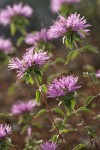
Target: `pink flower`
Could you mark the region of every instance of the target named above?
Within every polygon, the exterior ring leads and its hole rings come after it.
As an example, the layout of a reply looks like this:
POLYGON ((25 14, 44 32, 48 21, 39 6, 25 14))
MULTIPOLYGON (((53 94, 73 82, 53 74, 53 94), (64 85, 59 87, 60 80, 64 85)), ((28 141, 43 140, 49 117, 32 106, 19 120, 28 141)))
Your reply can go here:
POLYGON ((7 6, 5 9, 1 10, 0 15, 0 23, 4 25, 5 26, 11 23, 14 17, 19 16, 27 17, 31 16, 33 11, 31 7, 27 5, 23 5, 23 3, 18 3, 20 4, 15 4, 11 7, 12 6, 7 6))
MULTIPOLYGON (((50 5, 51 11, 55 13, 56 12, 60 11, 60 9, 61 9, 63 5, 67 4, 71 4, 80 2, 80 0, 51 0, 51 4, 50 5)), ((66 9, 67 9, 67 8, 66 7, 66 9)))
POLYGON ((13 103, 12 109, 13 110, 11 110, 13 114, 21 114, 27 112, 32 112, 34 108, 36 105, 36 103, 31 100, 26 102, 19 101, 14 104, 13 103))
POLYGON ((41 149, 44 150, 56 150, 57 146, 56 143, 52 142, 46 142, 42 144, 41 145, 41 149))
POLYGON ((5 124, 0 124, 0 139, 3 138, 7 137, 7 135, 11 134, 11 126, 6 124, 4 125, 5 124))
POLYGON ((12 52, 12 43, 10 39, 5 39, 1 37, 0 40, 0 51, 5 52, 3 53, 7 54, 12 52))
POLYGON ((52 25, 48 31, 48 38, 51 39, 55 39, 61 36, 67 36, 67 33, 69 33, 73 35, 74 34, 78 35, 80 38, 85 38, 86 34, 87 36, 90 30, 88 28, 90 25, 87 23, 86 18, 85 20, 83 16, 81 19, 80 14, 74 13, 76 14, 71 14, 68 18, 61 16, 59 16, 57 21, 55 21, 53 25, 52 25))
POLYGON ((37 67, 38 68, 44 64, 49 60, 49 57, 47 56, 47 52, 42 52, 44 51, 40 50, 39 51, 34 53, 34 55, 32 51, 26 52, 23 56, 21 61, 20 59, 16 57, 17 58, 13 58, 9 61, 9 65, 8 66, 11 70, 14 69, 17 71, 17 75, 18 79, 21 78, 28 72, 29 73, 31 73, 27 71, 30 71, 30 68, 32 72, 33 71, 35 70, 33 69, 37 67))
POLYGON ((47 42, 48 36, 47 38, 47 33, 46 29, 41 29, 41 31, 33 33, 27 34, 26 39, 25 37, 25 42, 30 45, 34 45, 36 46, 39 44, 37 43, 43 42, 47 42))
POLYGON ((68 93, 72 93, 76 91, 74 90, 80 89, 78 88, 82 87, 77 84, 78 80, 78 77, 73 77, 75 76, 71 75, 66 77, 62 76, 64 77, 58 79, 54 79, 50 85, 48 87, 48 95, 51 97, 58 97, 67 95, 68 93))

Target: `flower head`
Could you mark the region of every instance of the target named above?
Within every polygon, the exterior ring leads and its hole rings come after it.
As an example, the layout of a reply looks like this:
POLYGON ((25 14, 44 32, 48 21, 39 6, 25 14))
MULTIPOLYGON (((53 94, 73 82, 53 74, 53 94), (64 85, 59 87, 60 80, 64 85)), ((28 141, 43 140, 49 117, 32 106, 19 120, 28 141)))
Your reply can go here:
POLYGON ((52 12, 58 12, 61 8, 63 5, 73 3, 77 3, 81 1, 79 0, 51 0, 51 4, 50 7, 52 12))
POLYGON ((74 91, 78 89, 82 86, 77 85, 78 79, 78 77, 75 77, 72 75, 65 77, 64 76, 58 79, 54 79, 50 85, 48 87, 48 95, 51 97, 58 97, 68 95, 66 94, 71 93, 76 92, 74 91))
POLYGON ((85 38, 85 37, 88 33, 88 32, 91 30, 87 29, 90 25, 86 22, 86 18, 85 20, 83 16, 81 19, 80 14, 74 13, 76 14, 72 14, 68 17, 66 22, 67 30, 71 29, 72 31, 77 33, 81 38, 85 38))
POLYGON ((21 114, 27 112, 32 112, 34 108, 36 105, 36 103, 31 100, 26 102, 19 101, 17 102, 13 105, 11 110, 13 114, 21 114))
POLYGON ((17 72, 17 74, 18 78, 22 78, 25 74, 26 73, 31 70, 31 71, 33 70, 34 72, 34 68, 38 67, 36 68, 38 68, 44 64, 49 60, 49 57, 48 57, 46 52, 44 52, 41 50, 37 52, 36 51, 33 55, 33 52, 26 52, 23 56, 21 61, 20 59, 16 57, 16 58, 11 59, 8 67, 11 69, 15 69, 17 72))
POLYGON ((5 124, 0 124, 0 138, 4 138, 8 136, 7 135, 11 134, 11 126, 6 124, 4 125, 5 124))
POLYGON ((48 142, 44 142, 46 143, 41 144, 41 149, 44 150, 56 150, 57 145, 55 144, 57 143, 50 142, 52 143, 48 142))
POLYGON ((4 25, 5 26, 11 23, 13 18, 17 16, 20 16, 27 17, 31 16, 32 12, 33 12, 31 7, 27 5, 23 5, 23 3, 18 3, 20 4, 15 4, 11 7, 12 6, 7 6, 5 9, 1 10, 0 15, 0 23, 4 25))
POLYGON ((12 51, 12 43, 10 39, 8 39, 0 38, 0 51, 5 53, 6 54, 13 52, 12 51))
POLYGON ((54 39, 58 38, 63 35, 64 35, 65 32, 66 34, 66 18, 62 16, 59 16, 57 21, 54 22, 54 23, 50 28, 47 33, 48 33, 48 38, 50 39, 54 39))
POLYGON ((54 22, 54 26, 53 24, 48 31, 48 38, 51 39, 55 39, 61 36, 67 36, 67 33, 69 33, 73 35, 73 33, 77 35, 81 38, 85 38, 86 34, 87 36, 90 30, 88 29, 87 29, 90 25, 88 24, 84 18, 83 16, 81 19, 80 14, 74 13, 76 14, 71 14, 68 18, 60 16, 59 16, 58 20, 54 22))
POLYGON ((100 77, 100 71, 99 69, 96 73, 96 75, 99 79, 100 77))
POLYGON ((46 42, 48 38, 47 37, 47 33, 46 29, 43 29, 39 32, 31 33, 26 36, 25 41, 27 44, 31 45, 35 45, 36 46, 41 42, 46 42))

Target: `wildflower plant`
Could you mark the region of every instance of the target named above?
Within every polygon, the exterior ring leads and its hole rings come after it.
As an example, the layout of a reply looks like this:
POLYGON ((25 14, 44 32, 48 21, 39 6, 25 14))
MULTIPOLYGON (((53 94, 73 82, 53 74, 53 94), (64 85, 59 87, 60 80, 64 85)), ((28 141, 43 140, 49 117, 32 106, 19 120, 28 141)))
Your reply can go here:
MULTIPOLYGON (((39 31, 28 33, 27 34, 26 27, 29 23, 27 17, 31 16, 33 11, 30 6, 19 3, 12 6, 7 6, 6 9, 0 11, 0 23, 4 25, 4 26, 9 25, 11 26, 11 35, 13 36, 18 29, 23 35, 24 40, 26 44, 30 46, 27 50, 25 47, 25 51, 21 59, 19 55, 19 51, 15 55, 15 57, 9 58, 9 62, 8 67, 11 70, 15 70, 17 74, 17 81, 26 81, 24 82, 16 82, 24 91, 24 86, 26 86, 27 90, 25 97, 29 91, 32 100, 24 101, 20 100, 12 104, 11 110, 10 114, 0 114, 1 117, 7 117, 18 116, 18 122, 17 124, 20 128, 20 134, 27 134, 24 140, 24 150, 55 150, 59 149, 78 150, 84 148, 88 146, 93 147, 98 147, 98 144, 96 144, 96 140, 97 136, 93 128, 86 123, 82 116, 83 112, 92 114, 93 115, 97 115, 88 106, 95 100, 100 96, 96 88, 97 81, 100 76, 100 71, 95 72, 95 69, 86 63, 84 57, 81 53, 87 52, 93 52, 98 53, 97 49, 90 45, 83 46, 82 42, 86 39, 90 32, 90 25, 83 16, 81 18, 81 14, 75 13, 71 13, 67 16, 68 15, 59 14, 57 19, 52 26, 50 26, 48 30, 44 28, 39 31), (68 69, 67 73, 62 70, 57 72, 57 67, 56 59, 54 62, 54 56, 51 61, 48 55, 49 49, 52 50, 52 45, 51 40, 60 38, 58 37, 62 37, 63 44, 65 45, 69 52, 63 55, 67 55, 67 60, 63 59, 62 64, 62 68, 68 69), (75 72, 71 74, 67 66, 69 62, 73 61, 78 55, 81 59, 83 64, 84 73, 83 71, 81 76, 75 72), (82 130, 82 135, 86 136, 86 142, 81 139, 81 143, 77 145, 69 145, 68 140, 66 140, 67 135, 75 132, 79 133, 79 125, 82 130), (90 95, 81 92, 84 85, 84 80, 81 80, 82 75, 89 78, 90 82, 88 84, 88 79, 85 83, 88 88, 92 88, 94 94, 90 95), (54 74, 53 79, 48 81, 46 78, 45 73, 49 74, 54 69, 57 73, 58 74, 54 74), (49 135, 48 137, 39 130, 45 128, 49 135), (48 121, 49 118, 49 127, 46 128, 46 124, 48 121), (84 102, 80 103, 81 99, 85 100, 84 102), (50 102, 54 102, 51 107, 50 102), (35 107, 39 104, 38 108, 35 107), (47 118, 44 120, 42 119, 47 118)), ((10 135, 12 131, 10 126, 1 124, 0 127, 0 149, 8 150, 10 146, 15 146, 16 150, 18 150, 18 146, 11 141, 10 135)), ((66 3, 67 4, 73 5, 74 2, 78 4, 81 0, 52 0, 52 4, 57 3, 56 6, 52 5, 52 11, 61 11, 66 3)), ((12 45, 10 40, 6 40, 2 38, 0 40, 0 52, 6 54, 10 53, 12 49, 12 45)), ((97 116, 93 117, 96 118, 97 116)))

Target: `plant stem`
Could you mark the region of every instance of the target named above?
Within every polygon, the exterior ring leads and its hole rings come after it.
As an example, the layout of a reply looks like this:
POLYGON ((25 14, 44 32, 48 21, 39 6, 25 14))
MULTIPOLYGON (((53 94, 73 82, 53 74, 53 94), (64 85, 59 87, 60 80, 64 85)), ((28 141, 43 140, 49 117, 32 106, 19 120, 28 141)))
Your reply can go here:
MULTIPOLYGON (((85 69, 86 71, 87 69, 86 64, 84 60, 84 58, 81 54, 79 50, 79 48, 76 42, 74 42, 74 44, 79 54, 81 59, 83 62, 85 69)), ((91 73, 88 73, 90 81, 91 81, 94 92, 95 95, 98 95, 98 93, 95 86, 92 78, 90 74, 91 73)))
MULTIPOLYGON (((43 100, 46 105, 48 111, 52 120, 57 131, 60 138, 63 143, 64 143, 64 142, 58 128, 57 127, 53 117, 50 109, 46 100, 44 96, 44 94, 41 90, 41 93, 43 100)), ((37 84, 38 88, 40 88, 40 87, 37 77, 35 75, 35 80, 37 84)))
POLYGON ((91 139, 85 127, 84 122, 80 117, 77 112, 74 108, 72 108, 74 113, 84 128, 85 130, 89 140, 92 146, 93 146, 92 140, 91 139))

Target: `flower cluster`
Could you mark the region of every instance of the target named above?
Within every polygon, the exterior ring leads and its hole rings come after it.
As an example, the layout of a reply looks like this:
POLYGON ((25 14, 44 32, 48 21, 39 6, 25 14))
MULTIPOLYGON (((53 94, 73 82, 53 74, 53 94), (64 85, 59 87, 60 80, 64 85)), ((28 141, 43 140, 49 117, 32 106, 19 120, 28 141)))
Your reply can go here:
POLYGON ((63 5, 68 4, 77 3, 81 1, 79 0, 51 0, 51 6, 50 7, 52 12, 54 12, 54 13, 59 11, 63 5))
POLYGON ((56 150, 57 146, 56 143, 51 142, 53 143, 48 142, 44 142, 46 143, 41 144, 41 149, 44 150, 56 150))
POLYGON ((32 112, 34 108, 36 105, 36 103, 31 100, 26 102, 19 101, 14 104, 13 105, 11 110, 12 114, 21 114, 27 112, 32 112))
POLYGON ((54 23, 50 28, 48 31, 48 38, 51 39, 55 39, 60 37, 61 36, 67 36, 68 33, 72 34, 71 35, 72 37, 73 33, 74 33, 80 37, 81 38, 85 38, 86 34, 87 36, 90 30, 88 29, 87 29, 90 25, 88 24, 84 18, 83 16, 81 19, 80 14, 74 13, 76 14, 71 14, 68 18, 61 16, 59 16, 58 20, 54 22, 54 23))
POLYGON ((76 92, 74 91, 78 89, 82 86, 77 85, 78 79, 78 77, 75 77, 72 75, 65 77, 64 76, 58 79, 54 79, 54 81, 52 81, 52 82, 48 87, 48 95, 51 97, 59 97, 67 95, 69 93, 71 93, 76 92))
POLYGON ((41 31, 39 32, 31 33, 26 36, 25 41, 28 45, 33 45, 37 46, 39 44, 37 43, 43 42, 47 42, 47 38, 48 40, 47 35, 47 30, 45 29, 41 29, 41 31))
POLYGON ((31 7, 27 5, 24 5, 21 3, 17 4, 15 4, 11 7, 12 6, 7 6, 5 9, 1 10, 0 15, 0 23, 4 25, 5 26, 11 23, 14 17, 19 16, 28 17, 32 15, 32 11, 33 12, 31 7))
POLYGON ((37 67, 38 68, 44 64, 49 60, 49 57, 48 57, 46 52, 44 52, 41 50, 37 51, 39 52, 35 52, 33 55, 33 52, 26 52, 23 56, 21 61, 20 59, 16 57, 17 58, 12 58, 10 61, 10 62, 8 66, 10 69, 15 69, 17 72, 17 76, 18 78, 22 78, 27 72, 30 73, 30 70, 33 71, 35 70, 33 69, 37 67))
POLYGON ((12 51, 12 43, 10 39, 8 39, 0 38, 0 51, 5 53, 6 54, 13 52, 12 51))
POLYGON ((3 138, 7 137, 7 135, 11 134, 11 126, 6 124, 4 125, 5 124, 0 124, 0 139, 3 138))

